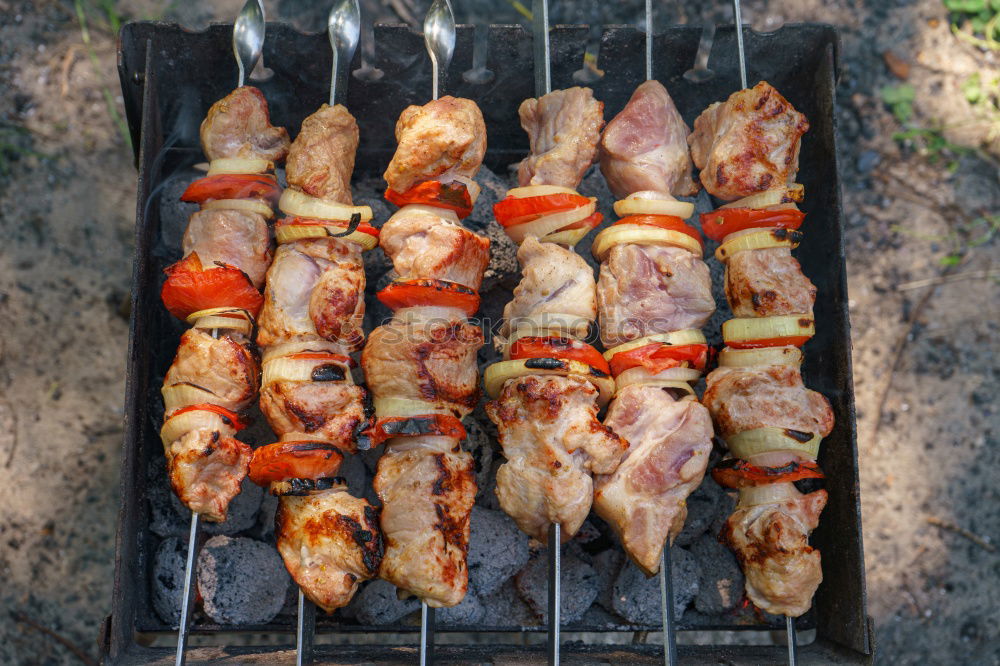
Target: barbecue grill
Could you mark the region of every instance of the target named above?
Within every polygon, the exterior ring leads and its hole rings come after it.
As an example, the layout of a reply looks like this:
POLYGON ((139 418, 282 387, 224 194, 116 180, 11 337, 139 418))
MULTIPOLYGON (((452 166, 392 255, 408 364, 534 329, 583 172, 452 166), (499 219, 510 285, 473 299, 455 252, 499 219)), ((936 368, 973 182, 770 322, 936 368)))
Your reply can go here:
MULTIPOLYGON (((99 638, 103 659, 110 664, 169 663, 174 649, 147 647, 146 636, 174 632, 153 610, 150 589, 157 538, 150 529, 145 470, 163 451, 157 431, 159 377, 173 356, 181 329, 158 303, 161 270, 168 262, 154 251, 161 225, 159 207, 146 205, 167 172, 198 154, 196 127, 209 105, 230 90, 237 73, 230 49, 231 25, 216 25, 197 33, 172 24, 142 22, 122 27, 118 64, 139 173, 139 187, 121 481, 122 506, 119 518, 113 607, 99 638)), ((834 91, 837 78, 837 34, 830 25, 796 24, 768 34, 745 33, 750 82, 768 79, 810 120, 811 126, 802 143, 800 181, 806 186, 810 231, 797 254, 805 272, 822 294, 815 307, 817 336, 808 344, 803 371, 807 384, 830 398, 837 426, 825 440, 820 457, 830 498, 812 542, 822 550, 824 579, 809 614, 799 619, 799 630, 815 630, 815 641, 798 649, 802 663, 871 663, 875 646, 866 607, 841 201, 835 142, 834 91)), ((489 135, 485 165, 501 174, 528 151, 527 138, 518 125, 517 107, 522 99, 534 96, 531 33, 519 25, 493 25, 488 28, 486 67, 494 74, 490 80, 461 75, 473 67, 474 28, 460 25, 445 92, 475 100, 483 111, 489 135)), ((362 139, 357 159, 357 177, 380 174, 395 148, 393 126, 405 106, 426 101, 430 69, 421 36, 405 26, 376 25, 374 66, 384 75, 351 80, 345 103, 359 121, 362 139)), ((331 56, 325 34, 304 34, 286 25, 269 24, 263 59, 274 75, 256 83, 268 99, 274 123, 296 131, 305 116, 327 100, 331 56)), ((654 69, 689 124, 704 107, 740 88, 734 29, 719 27, 708 66, 718 74, 707 82, 693 83, 681 77, 694 61, 701 30, 677 25, 654 37, 654 69)), ((371 627, 317 618, 317 633, 337 633, 340 645, 316 644, 317 663, 414 662, 417 626, 408 623, 371 627), (397 646, 354 638, 375 632, 401 635, 410 644, 397 646)), ((662 648, 642 639, 659 626, 576 624, 568 624, 562 652, 567 662, 662 663, 662 648)), ((439 642, 434 656, 440 661, 511 663, 542 655, 543 640, 524 640, 520 634, 545 630, 541 627, 500 626, 451 627, 437 631, 455 635, 439 642)), ((601 36, 599 64, 605 76, 590 85, 611 119, 644 78, 644 33, 631 27, 607 26, 601 36)), ((590 27, 557 25, 551 32, 553 88, 573 86, 573 73, 581 67, 590 27)), ((783 663, 784 646, 732 645, 680 645, 683 663, 783 663)), ((189 648, 190 662, 247 663, 294 662, 295 646, 240 646, 189 648)), ((191 635, 222 633, 287 633, 294 642, 294 617, 286 614, 263 626, 224 626, 196 620, 191 635)), ((747 624, 723 616, 696 626, 678 617, 677 631, 773 631, 784 625, 747 624)))

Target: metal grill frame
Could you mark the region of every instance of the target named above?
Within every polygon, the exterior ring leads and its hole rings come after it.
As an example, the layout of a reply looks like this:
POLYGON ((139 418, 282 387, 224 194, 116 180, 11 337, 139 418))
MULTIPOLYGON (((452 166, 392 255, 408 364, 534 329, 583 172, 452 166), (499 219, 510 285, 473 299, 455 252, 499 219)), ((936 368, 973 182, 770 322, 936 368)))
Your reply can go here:
MULTIPOLYGON (((745 33, 751 83, 764 78, 774 84, 812 123, 802 145, 800 178, 809 194, 803 207, 809 214, 808 233, 797 254, 806 273, 820 289, 815 311, 817 335, 806 348, 805 382, 831 399, 838 423, 820 452, 830 498, 812 542, 823 551, 824 580, 814 600, 816 642, 798 650, 802 663, 872 663, 874 647, 865 589, 841 198, 837 164, 834 95, 837 78, 838 35, 832 25, 794 24, 770 34, 745 33)), ((144 205, 158 181, 165 134, 177 124, 181 98, 205 112, 237 79, 230 48, 231 25, 214 25, 198 33, 168 23, 142 22, 124 25, 119 37, 118 66, 139 175, 121 482, 121 494, 112 613, 102 627, 100 643, 105 664, 171 663, 173 649, 142 647, 136 634, 171 631, 153 613, 149 593, 152 547, 144 479, 149 459, 163 452, 150 411, 160 388, 151 380, 170 363, 180 330, 159 304, 160 265, 151 252, 159 226, 159 210, 144 205)), ((474 28, 460 25, 446 92, 476 100, 484 112, 489 133, 486 164, 498 172, 527 153, 527 141, 515 113, 521 100, 533 96, 531 32, 518 25, 489 26, 487 66, 496 76, 487 84, 468 84, 460 74, 472 67, 474 28)), ((385 75, 377 81, 350 80, 346 104, 358 119, 362 136, 356 171, 378 173, 394 151, 393 125, 401 109, 429 98, 430 67, 421 36, 402 25, 375 26, 376 65, 385 75)), ((263 60, 275 76, 257 84, 269 100, 273 121, 295 133, 304 117, 326 100, 331 57, 325 34, 304 34, 285 24, 268 24, 263 60)), ((669 89, 688 124, 710 102, 724 99, 739 87, 733 27, 719 27, 709 65, 718 75, 708 82, 693 85, 680 76, 692 64, 700 36, 699 27, 675 26, 656 36, 653 48, 654 72, 669 89)), ((617 113, 644 77, 644 33, 630 26, 605 26, 598 57, 605 77, 590 86, 605 105, 606 119, 617 113)), ((553 88, 574 85, 572 74, 582 64, 589 26, 555 26, 551 33, 553 88)), ((783 647, 681 645, 682 662, 700 663, 712 658, 738 664, 784 661, 783 647)), ((316 663, 412 662, 416 655, 413 647, 316 645, 316 663)), ((654 645, 589 646, 570 643, 563 646, 564 658, 636 663, 661 663, 661 647, 654 645)), ((435 656, 442 662, 516 662, 544 649, 518 646, 438 645, 435 656)), ((221 663, 294 662, 294 647, 190 648, 189 661, 211 660, 221 663)), ((294 631, 294 626, 272 625, 248 627, 194 626, 193 633, 294 631)), ((414 626, 395 625, 375 628, 343 627, 345 631, 415 632, 414 626)), ((569 625, 564 631, 635 631, 655 627, 592 628, 569 625)), ((767 629, 761 626, 716 625, 691 627, 679 622, 679 629, 767 629)), ((438 631, 496 631, 491 627, 457 627, 438 631)))

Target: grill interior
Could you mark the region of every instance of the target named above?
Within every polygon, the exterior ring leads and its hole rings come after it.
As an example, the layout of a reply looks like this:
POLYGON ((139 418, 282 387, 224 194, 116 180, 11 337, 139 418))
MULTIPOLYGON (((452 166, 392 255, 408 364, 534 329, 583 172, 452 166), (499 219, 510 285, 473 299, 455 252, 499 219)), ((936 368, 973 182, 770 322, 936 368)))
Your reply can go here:
MULTIPOLYGON (((133 23, 122 28, 119 65, 129 125, 138 148, 139 188, 122 477, 122 497, 113 613, 106 624, 102 644, 111 663, 137 663, 172 656, 171 650, 140 647, 134 632, 171 632, 153 610, 150 594, 153 555, 160 539, 149 528, 147 470, 163 455, 158 433, 161 411, 158 383, 172 358, 182 329, 158 303, 162 268, 176 258, 164 244, 160 205, 143 205, 175 167, 201 159, 196 129, 211 103, 230 90, 237 79, 230 48, 231 26, 218 24, 200 33, 161 23, 133 23)), ((820 458, 830 499, 812 542, 823 551, 824 582, 816 595, 813 610, 799 621, 799 629, 815 629, 816 641, 800 648, 800 657, 830 663, 868 663, 871 659, 871 634, 866 614, 842 221, 834 139, 834 96, 837 36, 830 26, 802 24, 764 35, 747 32, 748 79, 767 79, 810 119, 811 127, 803 141, 799 179, 806 187, 807 235, 796 254, 819 293, 815 309, 817 336, 806 346, 805 383, 830 398, 838 424, 823 445, 820 458)), ((501 176, 528 151, 527 138, 519 125, 516 106, 533 92, 531 35, 520 26, 490 26, 486 66, 495 76, 486 83, 468 83, 461 74, 472 67, 473 28, 461 25, 445 92, 477 100, 486 118, 489 148, 485 164, 501 176)), ((357 118, 362 133, 355 178, 379 175, 395 149, 394 122, 404 106, 429 99, 430 67, 421 36, 402 26, 375 26, 377 81, 350 78, 346 105, 357 118)), ((263 60, 274 76, 257 84, 267 97, 274 123, 286 126, 294 136, 303 118, 326 101, 331 58, 325 34, 303 34, 285 25, 269 24, 263 60)), ((734 30, 720 26, 708 66, 718 74, 710 81, 694 85, 680 76, 694 60, 701 29, 676 26, 655 37, 654 73, 667 86, 688 124, 711 102, 722 100, 739 87, 734 30)), ((628 27, 605 27, 597 61, 605 76, 590 84, 610 120, 644 78, 643 33, 628 27)), ((582 66, 588 26, 558 26, 551 33, 553 88, 575 85, 572 74, 582 66)), ((736 664, 783 659, 783 648, 751 646, 684 646, 680 654, 689 658, 724 657, 736 664)), ((412 659, 412 647, 362 646, 317 646, 317 659, 394 661, 412 659)), ((568 660, 575 655, 614 661, 658 659, 658 645, 569 645, 563 651, 568 660)), ((482 647, 482 637, 470 637, 467 645, 440 645, 436 657, 485 662, 536 650, 542 646, 482 647)), ((284 612, 267 625, 219 626, 200 616, 193 633, 293 631, 294 616, 284 612)), ((414 625, 361 626, 319 617, 319 632, 415 632, 414 625)), ((725 616, 696 626, 679 617, 678 629, 762 630, 768 625, 725 616)), ((622 631, 657 631, 659 626, 576 624, 564 627, 565 632, 597 632, 632 642, 622 631)), ((271 662, 282 649, 228 647, 223 652, 242 663, 271 662)), ((481 626, 447 628, 458 633, 540 631, 545 627, 481 626)), ((709 325, 716 341, 723 312, 709 325)), ((195 648, 189 658, 208 657, 195 648)), ((698 209, 709 206, 703 192, 698 209)))

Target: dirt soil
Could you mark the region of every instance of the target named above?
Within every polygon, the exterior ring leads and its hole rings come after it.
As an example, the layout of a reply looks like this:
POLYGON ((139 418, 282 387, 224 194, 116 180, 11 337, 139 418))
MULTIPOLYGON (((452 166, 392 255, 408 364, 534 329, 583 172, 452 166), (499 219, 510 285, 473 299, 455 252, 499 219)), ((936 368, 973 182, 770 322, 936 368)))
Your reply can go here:
MULTIPOLYGON (((757 26, 774 27, 780 20, 829 22, 840 26, 843 43, 838 115, 846 217, 869 604, 882 663, 1000 663, 1000 415, 998 404, 1000 341, 997 228, 984 226, 981 217, 1000 213, 997 163, 1000 121, 968 103, 961 87, 975 71, 987 83, 1000 76, 1000 52, 985 53, 953 37, 940 0, 746 0, 743 18, 757 26), (913 126, 945 125, 944 138, 967 149, 923 152, 893 140, 901 125, 882 101, 881 88, 905 83, 914 87, 913 126)), ((213 0, 197 3, 0 0, 0 226, 5 242, 0 251, 0 457, 0 662, 10 664, 90 663, 96 656, 95 636, 111 602, 136 177, 131 153, 109 109, 121 114, 113 32, 102 6, 113 6, 122 19, 165 18, 196 27, 235 16, 242 0, 213 0), (90 30, 82 32, 76 8, 82 8, 90 30)), ((553 3, 555 20, 633 21, 642 3, 553 3)), ((305 0, 267 1, 268 19, 293 20, 306 29, 320 30, 325 12, 305 0)), ((710 11, 694 0, 677 3, 673 20, 696 24, 706 17, 731 22, 723 2, 710 11)), ((414 2, 369 0, 367 16, 392 20, 414 2)), ((487 19, 491 2, 456 2, 459 20, 487 19)), ((518 20, 511 2, 491 10, 498 21, 518 20)))

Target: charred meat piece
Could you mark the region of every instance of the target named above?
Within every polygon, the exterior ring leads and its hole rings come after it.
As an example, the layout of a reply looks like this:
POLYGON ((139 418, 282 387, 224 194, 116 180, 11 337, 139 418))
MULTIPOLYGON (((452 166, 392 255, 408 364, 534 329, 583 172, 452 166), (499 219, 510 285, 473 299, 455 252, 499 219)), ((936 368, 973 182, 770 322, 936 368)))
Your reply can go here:
MULTIPOLYGON (((574 317, 578 325, 562 333, 582 338, 586 336, 590 323, 597 316, 596 287, 592 269, 577 253, 554 243, 541 243, 530 235, 518 249, 518 259, 522 269, 522 279, 514 291, 514 297, 504 308, 504 335, 508 334, 530 318, 535 325, 547 315, 559 314, 574 317)), ((545 330, 535 330, 534 335, 546 335, 545 330)))
POLYGON ((279 246, 268 274, 263 307, 259 321, 258 345, 265 346, 292 341, 326 340, 339 343, 347 353, 359 349, 364 341, 363 327, 365 277, 360 248, 357 244, 335 238, 317 238, 279 246))
POLYGON ((603 103, 594 99, 592 89, 573 86, 567 89, 553 91, 537 99, 531 98, 522 102, 518 110, 522 126, 529 136, 531 154, 518 165, 518 178, 520 186, 535 185, 553 185, 575 189, 594 159, 604 122, 603 103))
POLYGON ((477 490, 472 457, 460 447, 457 439, 435 436, 415 436, 390 440, 378 464, 374 487, 383 504, 381 521, 386 547, 379 576, 405 591, 418 597, 432 607, 454 606, 464 598, 468 583, 467 556, 471 511, 477 490))
POLYGON ((218 430, 198 429, 186 433, 166 448, 167 466, 170 483, 176 495, 191 511, 201 514, 210 522, 225 522, 229 502, 240 492, 241 484, 247 473, 252 454, 252 447, 234 438, 221 435, 218 430))
POLYGON ((259 385, 259 362, 249 348, 229 335, 213 338, 207 331, 191 328, 183 334, 174 360, 167 372, 163 384, 165 388, 177 385, 188 385, 210 392, 213 396, 211 402, 234 412, 241 412, 256 398, 259 385))
POLYGON ((329 489, 309 492, 303 496, 285 495, 280 497, 275 519, 277 547, 290 574, 309 599, 328 612, 346 605, 351 599, 361 583, 377 576, 384 552, 384 544, 378 521, 378 510, 365 500, 352 496, 342 484, 329 489))
POLYGON ((374 399, 399 398, 421 401, 450 409, 455 416, 462 418, 474 408, 480 395, 476 356, 483 343, 483 334, 481 329, 462 320, 448 320, 434 319, 424 322, 408 322, 396 319, 373 330, 362 354, 362 366, 374 399))
POLYGON ((619 244, 612 248, 606 260, 601 264, 597 290, 597 296, 602 341, 606 347, 612 347, 641 337, 703 326, 715 310, 715 303, 711 290, 711 280, 708 267, 700 258, 686 250, 674 247, 619 244))
POLYGON ((485 268, 489 261, 490 240, 424 208, 411 208, 407 207, 394 214, 381 228, 380 245, 393 262, 394 267, 400 279, 405 280, 420 278, 444 280, 464 285, 478 291, 485 268))
POLYGON ((710 411, 720 436, 726 438, 744 431, 769 426, 783 428, 826 437, 833 428, 834 418, 829 401, 819 393, 805 388, 799 368, 775 365, 747 367, 718 367, 706 377, 707 387, 703 396, 703 403, 710 411))
POLYGON ((286 166, 287 181, 290 186, 318 198, 348 205, 352 204, 350 184, 359 138, 359 130, 355 119, 343 105, 330 106, 323 104, 318 110, 303 120, 301 129, 289 151, 286 166))
POLYGON ((418 183, 432 179, 447 182, 458 176, 472 178, 480 168, 486 149, 486 129, 481 111, 472 100, 445 96, 421 106, 411 105, 404 110, 397 121, 395 131, 398 147, 384 175, 389 187, 396 192, 404 193, 418 183))
POLYGON ((675 196, 688 196, 696 194, 700 188, 691 177, 692 167, 687 140, 690 132, 664 86, 657 81, 649 80, 638 86, 625 107, 605 128, 600 143, 600 168, 615 197, 622 198, 639 191, 654 191, 675 196))
POLYGON ((712 104, 695 120, 694 131, 688 139, 694 164, 701 170, 699 177, 708 192, 720 199, 731 201, 759 192, 792 184, 797 173, 801 136, 809 129, 809 122, 776 89, 766 82, 761 82, 751 89, 745 89, 732 94, 726 102, 712 104))
POLYGON ((231 209, 208 209, 198 211, 191 216, 183 238, 183 252, 186 256, 196 251, 203 266, 209 267, 217 263, 230 265, 244 272, 258 289, 264 284, 265 275, 272 258, 268 225, 263 216, 258 213, 231 209))
POLYGON ((792 255, 789 246, 741 251, 729 257, 726 262, 725 287, 726 296, 735 317, 761 317, 796 314, 807 314, 812 312, 817 289, 803 273, 800 264, 792 255))
POLYGON ((549 523, 561 524, 563 540, 568 540, 577 532, 590 510, 593 497, 593 482, 590 474, 611 474, 616 468, 628 444, 597 420, 597 390, 591 383, 576 377, 544 376, 531 375, 507 381, 499 397, 485 406, 488 416, 497 425, 500 443, 507 461, 498 469, 496 492, 503 510, 514 519, 522 531, 543 542, 547 541, 549 523))
POLYGON ((235 90, 227 96, 213 104, 201 125, 200 134, 203 151, 209 160, 225 158, 260 159, 276 162, 285 158, 289 149, 289 136, 285 128, 271 126, 267 102, 259 89, 251 86, 243 86, 235 90))
POLYGON ((824 489, 781 502, 738 508, 728 519, 719 538, 734 551, 746 577, 747 596, 756 606, 769 613, 798 617, 809 609, 814 594, 822 580, 821 558, 819 551, 809 546, 808 537, 817 526, 828 496, 824 489))
POLYGON ((650 577, 658 571, 665 541, 674 539, 683 527, 687 515, 686 498, 703 480, 712 446, 713 429, 708 410, 694 400, 675 401, 662 387, 632 384, 620 390, 610 406, 604 425, 630 444, 615 473, 595 477, 594 509, 618 534, 625 550, 634 562, 650 577))
POLYGON ((355 434, 365 428, 369 421, 365 408, 366 391, 363 387, 341 382, 297 381, 277 381, 261 388, 260 407, 275 434, 283 438, 290 436, 301 439, 297 434, 335 444, 341 449, 353 453, 356 449, 355 434))

